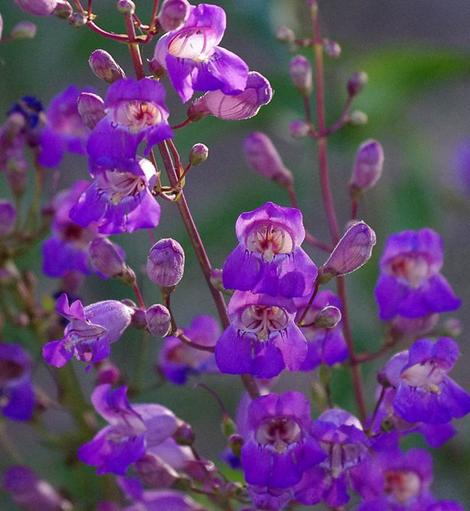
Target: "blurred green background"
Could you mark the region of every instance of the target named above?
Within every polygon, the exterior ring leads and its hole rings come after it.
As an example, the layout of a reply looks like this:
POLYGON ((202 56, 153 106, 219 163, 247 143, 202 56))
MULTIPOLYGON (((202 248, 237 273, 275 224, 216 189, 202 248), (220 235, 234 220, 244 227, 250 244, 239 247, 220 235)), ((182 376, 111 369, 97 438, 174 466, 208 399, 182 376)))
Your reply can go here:
MULTIPOLYGON (((369 83, 354 106, 366 112, 370 122, 364 127, 347 127, 330 139, 331 174, 336 205, 342 225, 347 219, 349 204, 346 185, 357 145, 370 136, 379 139, 384 147, 386 159, 383 179, 361 204, 360 215, 376 230, 378 242, 372 262, 348 279, 354 331, 358 350, 379 348, 382 334, 372 293, 377 274, 377 264, 386 236, 400 229, 432 226, 442 234, 446 248, 444 272, 465 304, 456 315, 466 326, 460 339, 463 355, 453 376, 470 389, 470 355, 466 332, 470 331, 468 262, 470 258, 470 222, 468 197, 453 183, 453 156, 456 145, 470 136, 470 5, 467 0, 437 1, 326 0, 320 4, 324 36, 339 42, 343 50, 340 60, 326 59, 328 120, 334 122, 346 97, 345 84, 352 71, 363 70, 369 74, 369 83)), ((316 151, 310 140, 291 140, 287 128, 290 121, 302 116, 302 101, 290 84, 287 71, 290 55, 286 47, 274 40, 276 26, 287 23, 301 37, 308 34, 306 10, 303 0, 219 0, 228 13, 228 28, 222 45, 241 55, 251 67, 269 77, 275 91, 273 101, 252 120, 236 123, 207 119, 177 132, 176 142, 184 159, 193 143, 204 142, 211 148, 207 163, 191 171, 185 191, 213 264, 219 268, 235 243, 234 223, 239 213, 256 207, 268 199, 287 205, 285 193, 249 170, 240 151, 243 138, 253 130, 263 130, 273 138, 287 166, 293 171, 307 226, 318 237, 328 240, 317 175, 316 151)), ((103 40, 86 28, 75 29, 59 19, 34 19, 39 31, 34 40, 0 45, 0 111, 4 114, 15 100, 28 93, 47 102, 70 83, 93 86, 103 95, 106 88, 88 69, 87 58, 95 48, 105 48, 131 74, 130 61, 126 46, 103 40)), ((41 443, 28 425, 7 424, 10 435, 20 441, 18 452, 30 465, 83 504, 76 509, 85 509, 101 489, 94 482, 93 469, 72 465, 63 470, 60 455, 41 443)), ((224 446, 218 406, 203 390, 167 385, 143 395, 141 399, 165 404, 194 426, 201 453, 216 458, 224 446)), ((155 232, 158 237, 172 236, 181 242, 188 256, 185 277, 173 298, 179 325, 187 325, 193 315, 215 311, 175 207, 164 202, 161 227, 155 232)), ((455 498, 470 504, 470 419, 457 423, 460 434, 433 455, 436 463, 435 493, 442 498, 455 498)), ((132 297, 127 287, 91 276, 81 292, 87 303, 100 299, 132 297)), ((113 348, 113 358, 132 377, 142 337, 134 329, 113 348)), ((115 237, 127 250, 129 262, 138 270, 143 268, 150 242, 146 233, 115 237)), ((230 410, 235 410, 242 388, 237 378, 206 377, 204 381, 217 390, 230 410)), ((95 0, 99 23, 110 29, 122 32, 122 23, 113 0, 95 0)), ((334 374, 334 402, 354 412, 348 374, 340 369, 334 374)), ((67 156, 61 168, 63 186, 80 177, 86 177, 86 160, 67 156)), ((8 0, 0 2, 6 33, 19 20, 31 19, 8 0)), ((290 375, 282 377, 276 389, 289 388, 309 390, 309 376, 290 375)), ((64 431, 72 426, 62 412, 47 412, 45 422, 51 430, 64 431)), ((184 119, 185 109, 169 89, 173 125, 184 119)), ((141 283, 148 303, 159 301, 159 291, 140 273, 141 283)), ((369 406, 373 406, 374 372, 381 362, 365 369, 369 406)), ((21 268, 40 268, 40 247, 21 260, 21 268)), ((150 385, 154 380, 152 366, 160 341, 152 339, 146 380, 150 385)), ((53 393, 51 376, 39 363, 35 375, 53 393)), ((35 346, 26 333, 11 329, 9 340, 35 346)), ((148 19, 150 1, 135 1, 140 18, 148 19)), ((40 288, 45 296, 54 292, 58 283, 45 279, 40 288)), ((87 393, 91 387, 93 378, 77 366, 87 393)), ((8 499, 0 501, 1 510, 16 509, 8 499)), ((146 58, 152 57, 153 43, 143 50, 146 58)), ((323 262, 323 253, 311 252, 317 263, 323 262)), ((8 457, 0 456, 2 470, 8 463, 8 457)), ((2 180, 2 198, 7 193, 2 180)))

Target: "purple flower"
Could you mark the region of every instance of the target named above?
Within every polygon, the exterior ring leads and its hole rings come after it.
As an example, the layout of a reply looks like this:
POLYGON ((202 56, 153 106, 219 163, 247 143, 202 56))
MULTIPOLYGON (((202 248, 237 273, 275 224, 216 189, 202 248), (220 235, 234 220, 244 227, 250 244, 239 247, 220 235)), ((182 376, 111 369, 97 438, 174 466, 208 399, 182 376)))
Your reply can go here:
POLYGON ((30 14, 41 16, 47 16, 52 14, 57 5, 57 0, 15 0, 15 3, 24 11, 30 14))
POLYGON ((366 458, 368 450, 368 440, 358 419, 342 409, 334 408, 323 413, 313 425, 312 433, 324 450, 327 455, 326 459, 317 466, 307 471, 295 490, 296 499, 301 503, 307 505, 313 505, 323 500, 329 507, 337 507, 345 505, 349 501, 348 488, 351 469, 356 466, 366 458))
POLYGON ((93 92, 93 89, 80 89, 72 85, 53 98, 46 112, 46 125, 40 136, 40 142, 41 151, 39 157, 39 163, 46 167, 53 168, 59 165, 65 153, 68 152, 80 154, 85 154, 86 141, 88 137, 89 131, 84 124, 77 108, 77 100, 82 92, 93 92))
POLYGON ((421 339, 415 342, 408 351, 395 355, 387 365, 384 372, 390 384, 396 388, 396 394, 393 404, 396 413, 408 422, 420 422, 432 424, 440 424, 449 422, 454 418, 461 418, 470 412, 470 395, 453 380, 447 376, 455 364, 460 354, 457 343, 449 338, 441 337, 435 343, 430 339, 421 339))
POLYGON ((61 191, 54 199, 53 203, 54 217, 52 225, 52 235, 42 244, 43 271, 47 276, 55 278, 62 277, 71 271, 75 271, 85 274, 90 273, 90 269, 88 249, 90 241, 96 238, 98 234, 95 224, 84 228, 70 220, 69 214, 72 207, 86 188, 88 182, 79 180, 71 188, 61 191))
POLYGON ((223 268, 223 283, 225 288, 264 293, 274 296, 282 296, 288 298, 309 295, 312 291, 314 282, 318 273, 317 268, 307 254, 300 248, 305 236, 301 210, 283 207, 269 202, 254 210, 241 214, 236 223, 236 232, 239 243, 238 247, 228 256, 223 268))
POLYGON ((214 90, 207 92, 201 97, 196 99, 188 110, 188 118, 194 120, 210 115, 223 120, 244 120, 252 118, 257 114, 261 107, 267 104, 271 101, 273 93, 272 88, 269 82, 264 76, 257 72, 251 71, 248 75, 245 89, 241 92, 227 94, 220 90, 214 90))
POLYGON ((231 324, 224 332, 217 343, 215 354, 217 364, 221 372, 232 374, 251 374, 260 378, 271 378, 278 375, 284 368, 291 370, 299 370, 307 354, 307 341, 294 321, 296 310, 294 304, 288 299, 276 298, 271 296, 237 291, 231 298, 228 308, 231 324))
POLYGON ((250 498, 257 510, 258 509, 273 511, 279 511, 285 508, 285 507, 290 501, 294 499, 294 493, 292 488, 282 489, 249 485, 248 490, 250 498))
MULTIPOLYGON (((92 159, 96 159, 104 153, 100 146, 104 135, 111 138, 110 144, 114 143, 112 139, 121 136, 120 132, 124 131, 134 138, 139 143, 145 138, 147 144, 145 154, 149 153, 152 146, 172 136, 172 132, 167 121, 169 113, 165 105, 165 91, 162 85, 155 80, 148 78, 137 81, 132 79, 123 79, 115 81, 108 89, 104 104, 106 113, 106 117, 98 123, 97 127, 90 136, 88 151, 92 159)), ((109 148, 105 147, 104 152, 109 148)))
POLYGON ((421 449, 410 449, 407 453, 402 453, 398 450, 393 449, 376 453, 363 463, 352 470, 352 478, 355 489, 363 498, 365 502, 359 506, 358 511, 423 511, 431 501, 430 487, 432 480, 432 459, 428 452, 421 449))
POLYGON ((106 125, 100 123, 95 130, 88 147, 91 156, 91 170, 94 180, 82 194, 70 212, 70 219, 83 227, 89 226, 92 222, 96 222, 100 233, 107 234, 126 232, 132 232, 138 229, 152 228, 158 225, 160 217, 160 207, 150 192, 156 177, 155 167, 148 159, 135 159, 136 146, 138 141, 126 131, 120 131, 111 136, 106 125))
MULTIPOLYGON (((186 383, 189 376, 210 372, 217 372, 213 353, 195 349, 183 343, 176 337, 166 337, 162 348, 159 355, 158 368, 166 378, 176 385, 181 385, 186 383)), ((220 327, 216 320, 210 316, 198 316, 194 318, 189 327, 183 329, 184 335, 197 344, 205 346, 215 346, 216 342, 220 335, 220 327)))
POLYGON ((104 384, 95 388, 91 398, 96 411, 107 421, 109 425, 100 430, 94 438, 80 447, 78 457, 81 461, 97 468, 97 474, 113 473, 119 475, 124 475, 130 465, 134 463, 145 454, 146 449, 157 445, 173 435, 177 428, 178 420, 171 411, 164 407, 156 404, 146 404, 130 405, 126 396, 127 388, 123 386, 113 390, 110 385, 104 384))
POLYGON ((22 508, 28 511, 36 511, 40 509, 42 511, 72 511, 72 504, 61 496, 51 484, 45 480, 39 478, 32 470, 25 466, 16 465, 18 466, 12 466, 5 472, 3 480, 3 489, 10 494, 14 502, 22 508))
POLYGON ((470 141, 468 140, 459 144, 455 151, 453 164, 455 188, 465 194, 470 194, 470 141))
POLYGON ((389 320, 398 315, 408 318, 415 318, 437 313, 455 310, 459 307, 461 302, 455 295, 446 279, 439 273, 443 263, 443 249, 441 237, 432 229, 426 228, 418 231, 403 231, 393 235, 388 238, 380 263, 381 269, 381 274, 375 290, 382 320, 389 320))
POLYGON ((308 351, 307 356, 301 365, 299 370, 309 371, 321 364, 333 365, 344 361, 348 356, 348 349, 343 334, 341 320, 334 328, 323 328, 316 325, 315 322, 321 310, 329 306, 333 306, 341 310, 342 306, 341 302, 337 296, 329 290, 325 290, 318 293, 309 309, 305 312, 305 307, 308 305, 309 297, 300 298, 295 300, 298 310, 296 318, 297 322, 303 315, 303 318, 299 326, 301 330, 308 342, 308 351))
POLYGON ((0 238, 7 236, 13 231, 16 218, 17 215, 15 207, 10 201, 4 199, 0 199, 0 238))
POLYGON ((36 401, 33 386, 31 380, 31 361, 28 355, 19 345, 6 343, 0 343, 0 408, 4 416, 13 420, 24 421, 31 419, 34 411, 36 401))
POLYGON ((252 401, 249 406, 247 417, 245 442, 241 452, 242 465, 247 483, 259 487, 266 487, 279 489, 288 488, 299 482, 304 472, 324 459, 325 455, 311 434, 310 404, 304 395, 298 392, 287 392, 282 394, 269 394, 252 401))
POLYGON ((110 344, 117 341, 125 330, 130 324, 132 318, 133 310, 119 301, 109 300, 98 302, 84 307, 78 299, 69 305, 67 295, 63 293, 57 302, 57 312, 70 321, 64 332, 64 338, 46 343, 43 347, 43 357, 50 364, 56 367, 60 367, 64 365, 73 357, 88 363, 94 363, 108 357, 110 353, 110 344))
POLYGON ((226 16, 223 8, 209 4, 200 4, 193 7, 187 20, 181 27, 164 35, 159 40, 155 49, 154 57, 162 67, 167 70, 171 83, 181 98, 183 102, 189 101, 195 91, 205 92, 215 90, 220 90, 226 94, 241 92, 245 89, 248 76, 248 67, 242 59, 233 53, 221 47, 217 46, 223 37, 226 25, 226 16))

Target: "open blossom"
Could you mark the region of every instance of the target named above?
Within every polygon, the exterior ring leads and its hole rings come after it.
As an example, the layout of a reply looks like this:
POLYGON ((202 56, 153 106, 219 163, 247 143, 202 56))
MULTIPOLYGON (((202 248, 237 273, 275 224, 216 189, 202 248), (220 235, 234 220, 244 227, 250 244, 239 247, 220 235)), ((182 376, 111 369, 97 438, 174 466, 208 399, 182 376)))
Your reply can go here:
POLYGON ((228 257, 223 268, 223 283, 225 288, 264 293, 274 296, 281 296, 289 298, 309 295, 313 289, 313 285, 318 273, 317 267, 310 258, 300 246, 305 237, 301 210, 284 207, 269 202, 254 210, 241 214, 236 223, 236 232, 239 244, 228 257))
POLYGON ((125 79, 116 80, 108 89, 104 102, 106 116, 98 123, 97 127, 90 136, 90 142, 88 146, 88 151, 92 159, 97 159, 103 155, 100 146, 104 136, 111 139, 106 149, 108 152, 112 147, 113 141, 119 139, 123 130, 136 139, 137 146, 144 138, 147 142, 146 155, 154 145, 173 135, 168 123, 169 113, 165 104, 165 91, 162 85, 155 80, 146 77, 141 80, 125 79))
POLYGON ((408 318, 414 318, 455 310, 459 307, 461 302, 455 295, 447 280, 440 273, 443 263, 443 249, 441 237, 432 229, 426 228, 416 231, 407 230, 393 235, 388 238, 380 263, 381 269, 381 274, 375 290, 376 297, 379 307, 381 320, 389 320, 398 315, 408 318))
POLYGON ((156 404, 140 404, 130 405, 126 396, 127 388, 123 386, 113 390, 109 384, 104 384, 95 388, 91 398, 96 411, 108 422, 108 426, 101 429, 93 439, 81 446, 78 452, 79 459, 83 462, 96 467, 98 474, 113 473, 119 475, 124 475, 130 465, 135 462, 145 454, 146 449, 156 446, 174 434, 178 425, 178 420, 171 411, 164 407, 156 404))
POLYGON ((169 32, 159 39, 155 49, 155 58, 161 66, 167 70, 171 82, 176 91, 184 102, 188 101, 195 91, 205 92, 215 90, 219 90, 227 94, 242 92, 245 88, 248 76, 248 67, 242 59, 233 53, 218 46, 224 34, 226 26, 226 16, 224 10, 219 6, 208 4, 200 4, 191 8, 190 15, 183 25, 174 31, 169 32))
POLYGON ((160 217, 160 207, 150 192, 156 177, 155 168, 151 162, 143 158, 136 158, 135 154, 137 142, 126 130, 110 138, 106 127, 98 125, 88 146, 90 154, 95 154, 90 160, 91 173, 94 179, 87 189, 83 192, 70 212, 70 218, 82 227, 87 227, 93 222, 97 223, 98 231, 103 234, 111 234, 125 232, 133 232, 138 229, 152 228, 158 225, 160 217))
POLYGON ((133 312, 131 308, 116 300, 108 300, 95 303, 84 307, 78 299, 69 305, 67 295, 63 294, 57 301, 57 312, 67 319, 69 323, 65 329, 63 338, 46 343, 43 348, 43 355, 46 361, 53 366, 60 367, 64 365, 73 357, 88 363, 94 363, 108 357, 110 353, 110 344, 117 341, 125 330, 130 324, 133 312))
POLYGON ((264 487, 281 489, 291 487, 300 481, 304 472, 324 459, 325 455, 310 432, 311 426, 310 403, 301 392, 287 392, 282 394, 269 394, 252 401, 248 407, 245 430, 244 443, 241 453, 242 464, 247 484, 259 487, 264 487))
POLYGON ((86 142, 89 134, 89 130, 84 124, 78 111, 77 102, 79 97, 82 92, 93 92, 93 89, 80 89, 72 85, 53 98, 46 112, 46 125, 41 133, 39 142, 41 149, 39 157, 39 163, 44 166, 53 168, 59 165, 65 153, 68 152, 80 154, 85 154, 86 142))
POLYGON ((383 372, 388 381, 396 390, 393 405, 397 414, 407 421, 435 424, 447 423, 453 419, 463 417, 470 412, 470 395, 453 380, 447 376, 455 364, 460 354, 457 343, 452 339, 443 337, 434 342, 430 339, 421 339, 415 342, 408 351, 397 354, 389 362, 383 372))
MULTIPOLYGON (((160 352, 157 366, 164 376, 173 383, 179 385, 186 383, 189 376, 209 372, 217 372, 213 353, 206 351, 198 350, 182 343, 177 337, 169 336, 164 339, 164 343, 160 352)), ((198 316, 194 318, 189 327, 183 329, 183 333, 193 342, 199 345, 214 347, 220 334, 220 328, 218 322, 210 316, 198 316)))
POLYGON ((300 482, 295 489, 296 498, 301 504, 310 505, 323 501, 330 507, 337 507, 345 505, 349 500, 350 471, 367 457, 369 442, 358 419, 344 410, 337 408, 332 408, 323 413, 314 423, 312 433, 324 450, 327 455, 326 459, 316 466, 307 471, 300 482))
POLYGON ((199 98, 197 98, 188 110, 188 118, 196 120, 209 115, 216 117, 223 120, 244 120, 252 118, 257 114, 261 107, 267 104, 271 101, 273 93, 272 88, 269 82, 264 76, 257 72, 249 72, 245 89, 241 92, 228 94, 220 90, 215 90, 207 92, 199 98))
POLYGON ((4 416, 10 419, 15 420, 23 421, 31 419, 34 409, 36 400, 31 379, 31 361, 27 353, 18 344, 0 343, 0 409, 4 416))
POLYGON ((73 270, 85 274, 90 273, 89 254, 89 243, 98 236, 97 227, 93 224, 85 228, 72 221, 69 216, 70 210, 89 184, 85 181, 79 180, 74 183, 71 188, 61 191, 53 200, 54 217, 52 225, 52 235, 44 241, 42 246, 43 272, 50 277, 62 277, 73 270))
POLYGON ((317 294, 312 304, 305 314, 305 309, 308 304, 309 297, 295 299, 298 310, 296 317, 298 322, 303 315, 303 318, 299 325, 301 330, 308 342, 308 352, 304 362, 300 365, 300 370, 309 371, 321 364, 333 365, 344 361, 348 356, 348 349, 343 335, 341 322, 332 328, 325 328, 316 324, 316 320, 320 312, 326 307, 333 306, 340 310, 343 308, 338 297, 328 290, 324 290, 317 294))
POLYGON ((215 353, 217 365, 221 372, 232 374, 251 374, 260 378, 271 378, 278 375, 283 369, 298 370, 307 355, 307 342, 304 336, 294 321, 296 309, 292 301, 267 295, 236 291, 230 300, 228 308, 231 324, 224 332, 217 343, 215 353))

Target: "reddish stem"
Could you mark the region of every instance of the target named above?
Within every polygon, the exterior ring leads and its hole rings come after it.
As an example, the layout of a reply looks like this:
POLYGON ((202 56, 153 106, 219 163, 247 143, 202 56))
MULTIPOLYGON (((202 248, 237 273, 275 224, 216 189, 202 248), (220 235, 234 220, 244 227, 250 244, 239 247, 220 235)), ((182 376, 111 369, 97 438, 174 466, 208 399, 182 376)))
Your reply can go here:
POLYGON ((146 309, 145 302, 143 296, 136 280, 132 285, 132 288, 136 297, 139 307, 144 310, 146 309))
POLYGON ((209 346, 203 345, 196 343, 186 336, 183 332, 179 331, 177 331, 175 335, 181 342, 194 349, 207 352, 214 353, 215 351, 215 347, 213 346, 209 346))
POLYGON ((192 120, 188 118, 186 119, 180 123, 176 125, 172 126, 170 127, 175 130, 178 129, 182 128, 190 124, 192 121, 192 120))

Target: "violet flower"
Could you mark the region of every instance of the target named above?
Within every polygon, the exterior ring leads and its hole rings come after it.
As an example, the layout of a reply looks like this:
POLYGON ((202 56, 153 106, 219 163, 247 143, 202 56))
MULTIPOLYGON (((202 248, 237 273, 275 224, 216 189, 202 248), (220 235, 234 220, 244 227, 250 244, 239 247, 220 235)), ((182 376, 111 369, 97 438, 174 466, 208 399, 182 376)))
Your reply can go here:
POLYGON ((305 237, 301 210, 279 206, 269 201, 255 210, 241 214, 236 223, 236 232, 239 243, 238 247, 228 256, 223 268, 223 286, 228 289, 249 290, 255 293, 264 293, 274 296, 281 296, 289 298, 309 295, 312 291, 314 283, 318 273, 317 267, 310 258, 300 246, 305 237))
POLYGON ((408 422, 420 422, 432 424, 448 423, 454 418, 461 418, 470 412, 470 395, 452 379, 447 376, 455 364, 460 354, 457 343, 449 338, 443 337, 434 342, 430 339, 421 339, 415 342, 408 351, 395 355, 389 362, 384 371, 388 381, 397 390, 393 405, 397 414, 408 422))
POLYGON ((0 343, 0 408, 4 416, 12 420, 25 421, 31 419, 34 411, 36 400, 31 378, 31 360, 27 353, 17 344, 4 343, 0 343))
POLYGON ((281 489, 291 487, 300 481, 304 472, 324 459, 325 455, 310 432, 311 426, 310 403, 302 393, 296 392, 287 392, 282 394, 269 394, 254 400, 249 405, 247 417, 245 442, 241 451, 241 460, 247 483, 254 486, 281 489))
POLYGON ((299 370, 307 354, 307 342, 304 336, 294 321, 296 310, 292 301, 267 295, 236 291, 229 302, 228 308, 231 324, 224 332, 217 343, 215 354, 217 364, 220 371, 224 373, 235 374, 251 374, 259 378, 271 378, 278 375, 284 368, 291 370, 299 370))
POLYGON ((177 428, 178 420, 171 411, 164 407, 156 404, 142 404, 130 405, 126 397, 127 389, 124 385, 112 391, 111 385, 105 384, 96 387, 91 398, 96 411, 108 422, 108 426, 100 430, 92 440, 81 446, 78 452, 78 458, 83 462, 89 465, 95 466, 99 475, 110 473, 124 475, 130 465, 143 456, 147 448, 157 445, 173 435, 177 428))
POLYGON ((89 253, 89 243, 98 236, 97 228, 93 223, 85 228, 71 221, 69 215, 71 209, 88 185, 86 181, 79 180, 75 182, 71 188, 61 191, 54 199, 52 204, 54 212, 54 217, 52 225, 52 235, 43 242, 42 249, 43 262, 42 267, 43 271, 47 276, 55 278, 62 277, 73 270, 83 274, 90 274, 89 253))
POLYGON ((53 98, 46 112, 46 125, 44 129, 41 133, 39 142, 41 149, 39 157, 39 163, 44 166, 49 168, 53 168, 58 166, 62 160, 65 153, 68 152, 80 154, 85 154, 86 142, 88 137, 89 131, 83 122, 77 107, 77 100, 82 92, 93 92, 91 88, 80 89, 72 85, 53 98))
POLYGON ((167 70, 171 83, 183 102, 189 101, 195 91, 205 92, 215 90, 220 90, 226 94, 241 92, 245 89, 248 76, 248 67, 242 59, 233 53, 218 46, 223 36, 226 26, 226 16, 224 10, 219 6, 208 4, 200 4, 192 7, 188 18, 182 26, 160 38, 156 46, 154 57, 161 66, 167 70))
POLYGON ((398 315, 408 318, 414 318, 455 310, 459 307, 461 302, 455 295, 448 282, 440 273, 443 263, 443 249, 441 237, 432 229, 427 228, 417 231, 406 230, 393 235, 388 238, 380 263, 381 269, 381 274, 376 287, 375 292, 380 311, 380 319, 389 320, 398 315))
POLYGON ((348 358, 348 348, 342 332, 342 324, 341 320, 334 328, 323 328, 316 325, 315 321, 320 311, 328 306, 333 306, 341 310, 342 306, 341 302, 337 296, 329 290, 325 290, 318 293, 309 309, 305 312, 305 307, 308 305, 309 297, 300 298, 295 300, 298 310, 296 318, 297 323, 302 316, 304 317, 299 325, 301 331, 304 335, 308 342, 308 352, 304 362, 300 365, 300 370, 304 371, 308 371, 312 370, 321 364, 333 365, 342 362, 348 358))
POLYGON ((56 303, 57 312, 70 321, 65 329, 64 338, 46 343, 43 347, 43 357, 51 365, 58 367, 65 365, 72 357, 88 363, 94 363, 108 357, 110 353, 110 344, 117 341, 131 322, 133 311, 130 307, 116 300, 109 300, 98 302, 84 307, 79 299, 69 305, 67 295, 63 293, 56 303))
MULTIPOLYGON (((181 385, 186 383, 190 375, 197 375, 202 373, 217 372, 214 356, 212 353, 196 349, 184 344, 176 337, 169 336, 164 339, 164 343, 159 354, 158 368, 166 378, 176 385, 181 385)), ((205 346, 215 346, 216 342, 220 335, 220 328, 218 322, 210 316, 198 316, 194 318, 189 327, 183 329, 184 335, 197 344, 205 346)))

